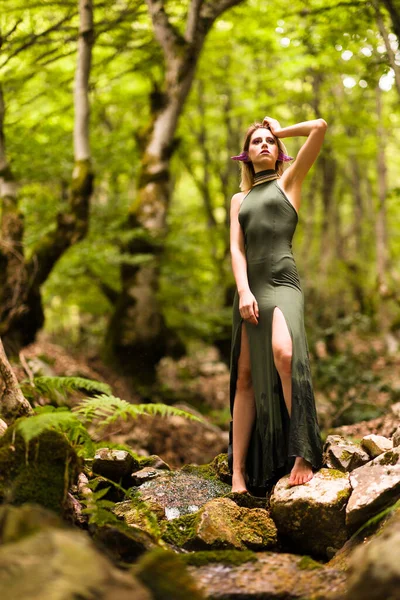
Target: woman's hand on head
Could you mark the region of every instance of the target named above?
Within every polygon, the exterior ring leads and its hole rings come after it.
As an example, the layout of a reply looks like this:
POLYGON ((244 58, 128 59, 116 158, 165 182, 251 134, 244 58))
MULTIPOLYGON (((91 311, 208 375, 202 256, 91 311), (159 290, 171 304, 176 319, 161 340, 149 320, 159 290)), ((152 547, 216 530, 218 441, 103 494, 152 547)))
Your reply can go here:
POLYGON ((276 137, 281 128, 280 124, 277 120, 267 116, 263 118, 263 123, 262 121, 263 126, 267 126, 276 137))
POLYGON ((239 294, 239 311, 242 318, 247 321, 254 324, 258 324, 259 310, 257 301, 255 297, 249 289, 239 294))

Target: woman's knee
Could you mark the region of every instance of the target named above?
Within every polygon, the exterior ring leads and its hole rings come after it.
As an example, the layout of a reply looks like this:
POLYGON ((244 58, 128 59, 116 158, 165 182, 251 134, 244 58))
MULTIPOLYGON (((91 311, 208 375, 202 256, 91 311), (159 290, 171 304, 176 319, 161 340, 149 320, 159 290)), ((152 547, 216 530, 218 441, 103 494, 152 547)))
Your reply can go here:
POLYGON ((292 351, 292 347, 288 345, 284 345, 274 348, 274 360, 276 367, 281 374, 285 375, 291 375, 292 351))
POLYGON ((248 392, 252 390, 252 384, 251 369, 247 367, 243 367, 238 369, 237 386, 238 391, 248 392))

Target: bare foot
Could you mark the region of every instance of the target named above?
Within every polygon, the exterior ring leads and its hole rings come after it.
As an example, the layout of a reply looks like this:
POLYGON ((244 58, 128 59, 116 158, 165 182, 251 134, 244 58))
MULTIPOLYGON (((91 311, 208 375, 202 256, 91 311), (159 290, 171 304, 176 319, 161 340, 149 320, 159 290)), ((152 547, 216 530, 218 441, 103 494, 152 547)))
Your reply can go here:
POLYGON ((240 472, 236 472, 238 473, 233 473, 232 478, 232 488, 231 492, 234 493, 244 493, 248 492, 245 481, 245 475, 240 472))
POLYGON ((309 481, 313 478, 313 473, 311 465, 308 461, 301 457, 296 456, 295 463, 291 471, 289 481, 290 485, 298 485, 303 484, 309 481))

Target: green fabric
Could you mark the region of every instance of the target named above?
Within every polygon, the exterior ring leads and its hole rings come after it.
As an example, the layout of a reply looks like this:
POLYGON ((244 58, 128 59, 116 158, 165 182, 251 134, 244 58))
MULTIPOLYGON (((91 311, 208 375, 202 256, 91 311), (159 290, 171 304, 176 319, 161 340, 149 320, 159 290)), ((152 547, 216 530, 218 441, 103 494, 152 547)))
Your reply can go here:
MULTIPOLYGON (((316 410, 311 377, 308 346, 304 323, 304 298, 296 265, 292 252, 292 239, 298 223, 298 216, 295 208, 281 189, 276 179, 253 187, 242 202, 239 213, 239 221, 244 233, 249 286, 258 303, 259 317, 257 325, 244 321, 239 312, 239 297, 236 289, 233 305, 232 338, 230 373, 230 407, 232 420, 236 388, 237 371, 241 340, 242 322, 246 328, 250 346, 251 369, 256 408, 256 416, 247 453, 246 470, 249 486, 266 487, 276 478, 290 472, 296 456, 303 456, 317 471, 322 465, 322 444, 316 410), (285 404, 280 377, 274 363, 272 348, 272 318, 275 305, 280 308, 285 318, 292 340, 292 413, 290 418, 285 404)), ((233 459, 232 450, 233 419, 230 423, 228 454, 228 462, 232 474, 233 459)))

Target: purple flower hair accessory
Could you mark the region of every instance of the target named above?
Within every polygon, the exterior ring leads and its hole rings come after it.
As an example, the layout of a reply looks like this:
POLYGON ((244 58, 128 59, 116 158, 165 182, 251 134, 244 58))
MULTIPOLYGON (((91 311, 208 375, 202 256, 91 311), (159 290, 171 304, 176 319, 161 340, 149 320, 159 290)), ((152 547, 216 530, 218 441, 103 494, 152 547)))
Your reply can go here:
POLYGON ((236 156, 232 156, 231 159, 233 160, 247 162, 251 162, 247 151, 240 152, 242 153, 236 156))
POLYGON ((279 152, 277 160, 280 161, 284 162, 288 162, 294 159, 291 157, 281 152, 279 152))

